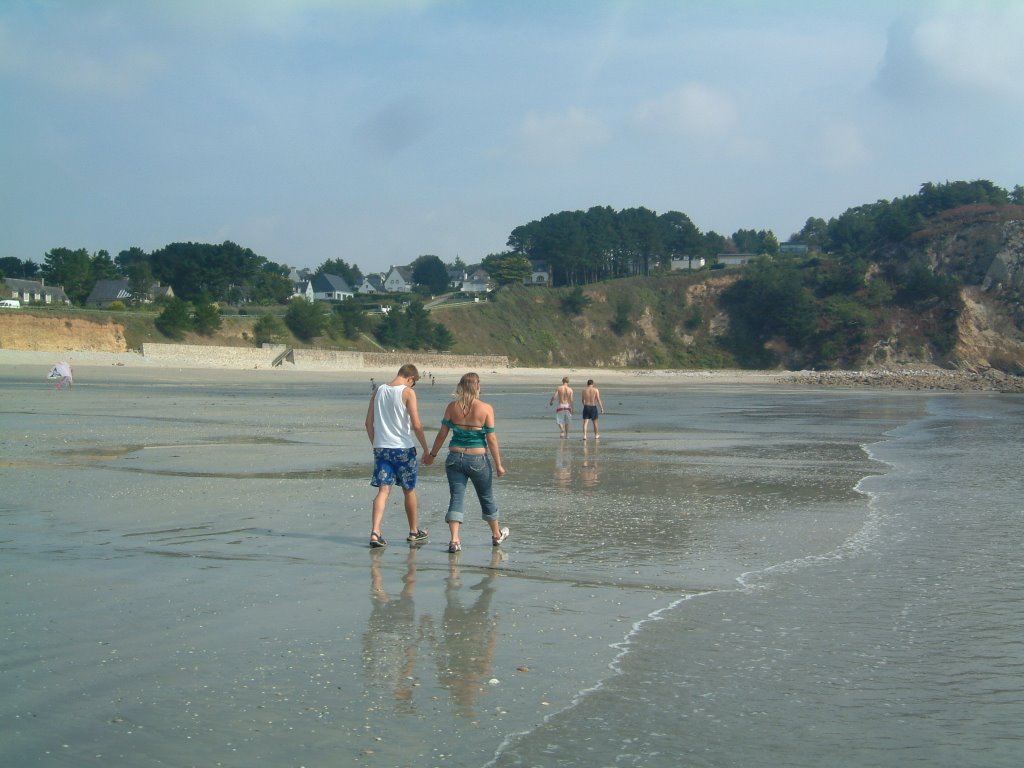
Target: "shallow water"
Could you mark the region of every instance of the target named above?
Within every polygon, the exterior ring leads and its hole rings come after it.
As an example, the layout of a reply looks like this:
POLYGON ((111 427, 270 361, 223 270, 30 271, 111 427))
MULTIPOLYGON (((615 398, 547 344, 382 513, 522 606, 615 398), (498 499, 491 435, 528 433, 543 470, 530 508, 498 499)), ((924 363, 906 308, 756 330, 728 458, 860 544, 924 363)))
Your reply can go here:
MULTIPOLYGON (((496 406, 508 477, 498 482, 499 506, 514 536, 495 552, 470 501, 461 556, 448 557, 442 516, 448 493, 440 468, 424 470, 419 491, 422 520, 434 535, 421 549, 406 548, 398 499, 391 500, 385 524, 393 545, 382 551, 365 548, 370 495, 363 386, 258 376, 182 382, 100 371, 67 394, 15 373, 0 373, 4 644, 0 656, 0 763, 14 765, 231 765, 666 766, 691 765, 1006 766, 1020 764, 1024 603, 1021 599, 1020 398, 714 387, 675 383, 618 390, 605 387, 601 442, 558 439, 545 386, 505 387, 485 375, 485 396, 496 406)), ((426 422, 440 415, 451 381, 417 389, 426 422)))

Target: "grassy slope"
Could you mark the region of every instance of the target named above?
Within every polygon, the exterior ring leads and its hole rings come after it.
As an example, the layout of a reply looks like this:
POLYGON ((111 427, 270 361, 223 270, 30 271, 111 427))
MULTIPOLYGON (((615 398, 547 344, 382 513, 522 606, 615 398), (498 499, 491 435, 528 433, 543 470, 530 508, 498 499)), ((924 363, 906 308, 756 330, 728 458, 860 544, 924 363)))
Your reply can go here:
POLYGON ((585 286, 584 292, 592 301, 582 314, 570 317, 561 309, 561 300, 570 290, 529 287, 506 288, 498 292, 493 302, 434 309, 432 318, 446 325, 456 339, 453 351, 460 354, 504 354, 519 366, 674 367, 678 366, 719 367, 732 362, 715 350, 708 333, 708 316, 714 312, 711 306, 703 307, 701 300, 686 296, 687 288, 702 279, 678 274, 657 278, 623 279, 585 286), (611 327, 622 305, 628 306, 626 329, 618 335, 611 327), (703 321, 686 328, 696 309, 703 321))

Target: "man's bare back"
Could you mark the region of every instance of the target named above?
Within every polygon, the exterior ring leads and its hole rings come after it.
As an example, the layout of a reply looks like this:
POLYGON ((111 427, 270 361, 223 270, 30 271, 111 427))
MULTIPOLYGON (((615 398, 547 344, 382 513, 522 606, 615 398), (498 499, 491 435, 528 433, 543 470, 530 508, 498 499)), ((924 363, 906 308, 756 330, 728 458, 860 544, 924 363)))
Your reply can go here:
POLYGON ((557 398, 558 403, 556 410, 556 422, 559 427, 560 437, 568 437, 569 417, 572 413, 574 409, 574 392, 570 386, 568 377, 563 377, 562 382, 556 389, 549 402, 549 406, 555 403, 557 398))

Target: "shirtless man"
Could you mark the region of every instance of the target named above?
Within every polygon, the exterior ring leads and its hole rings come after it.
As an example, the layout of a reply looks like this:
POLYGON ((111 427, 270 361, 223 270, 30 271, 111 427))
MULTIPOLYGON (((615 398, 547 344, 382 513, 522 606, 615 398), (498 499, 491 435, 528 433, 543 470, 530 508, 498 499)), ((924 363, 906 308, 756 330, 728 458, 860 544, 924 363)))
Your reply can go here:
POLYGON ((561 438, 568 438, 570 417, 574 410, 574 393, 572 389, 569 385, 569 377, 563 377, 561 385, 557 387, 549 402, 549 406, 557 402, 555 417, 558 425, 561 438))
POLYGON ((601 413, 604 413, 604 407, 601 399, 600 392, 594 385, 593 379, 589 379, 585 388, 581 394, 581 398, 583 405, 582 415, 583 423, 583 441, 587 440, 588 426, 588 421, 593 421, 594 433, 595 439, 599 439, 598 422, 599 408, 601 413))

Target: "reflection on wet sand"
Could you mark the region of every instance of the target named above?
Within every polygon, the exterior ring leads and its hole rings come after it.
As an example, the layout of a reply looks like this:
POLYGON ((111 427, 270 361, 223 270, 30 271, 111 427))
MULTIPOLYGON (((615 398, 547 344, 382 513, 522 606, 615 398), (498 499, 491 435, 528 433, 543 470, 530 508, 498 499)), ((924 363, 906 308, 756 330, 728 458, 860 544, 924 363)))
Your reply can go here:
POLYGON ((420 644, 426 639, 432 643, 434 634, 433 618, 426 614, 416 621, 413 593, 416 577, 417 548, 410 548, 406 564, 406 571, 402 579, 403 587, 396 598, 384 589, 381 564, 385 549, 370 549, 371 601, 372 608, 363 638, 362 661, 368 685, 390 691, 394 699, 396 712, 415 713, 414 689, 419 686, 415 670, 420 644))
POLYGON ((583 450, 583 461, 580 475, 582 487, 593 488, 598 486, 600 479, 600 475, 598 459, 600 449, 596 442, 592 445, 584 441, 583 450))
POLYGON ((491 604, 495 591, 494 581, 502 553, 497 549, 492 555, 491 566, 480 581, 468 589, 476 594, 471 604, 464 607, 462 599, 464 594, 459 565, 460 552, 450 556, 448 578, 446 582, 446 603, 442 624, 442 641, 437 653, 438 681, 449 692, 456 715, 474 719, 476 699, 489 680, 497 641, 498 617, 491 612, 491 604))
POLYGON ((582 442, 582 460, 577 468, 576 446, 568 441, 560 441, 555 455, 553 476, 555 488, 566 491, 572 490, 574 483, 574 476, 578 478, 579 487, 586 488, 594 488, 599 484, 600 478, 599 459, 600 447, 596 442, 582 442))
POLYGON ((416 671, 425 649, 435 657, 438 683, 449 694, 454 712, 461 717, 474 718, 476 700, 490 678, 497 640, 498 617, 491 610, 498 567, 506 555, 497 548, 492 553, 490 567, 485 570, 482 578, 466 590, 463 585, 458 553, 449 556, 449 572, 445 584, 445 604, 440 633, 436 630, 433 616, 426 613, 417 619, 413 596, 418 548, 410 547, 400 593, 396 595, 389 594, 384 585, 382 562, 387 549, 370 550, 371 610, 362 645, 362 662, 368 688, 386 692, 398 714, 415 714, 417 709, 414 697, 422 681, 422 670, 416 671), (469 606, 463 604, 468 594, 472 596, 469 606))
POLYGON ((560 441, 558 447, 556 454, 554 468, 554 482, 556 487, 563 490, 568 490, 571 484, 573 457, 571 445, 566 441, 560 441))

